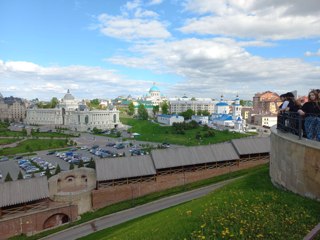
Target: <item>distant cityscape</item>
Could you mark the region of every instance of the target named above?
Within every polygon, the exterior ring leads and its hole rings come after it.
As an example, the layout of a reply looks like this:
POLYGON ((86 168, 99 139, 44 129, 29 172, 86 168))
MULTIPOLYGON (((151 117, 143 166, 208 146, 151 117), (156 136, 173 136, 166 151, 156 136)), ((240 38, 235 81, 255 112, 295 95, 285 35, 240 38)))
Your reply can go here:
MULTIPOLYGON (((244 131, 247 124, 270 127, 277 123, 277 116, 278 108, 281 103, 280 97, 277 93, 269 91, 254 94, 252 100, 241 100, 241 96, 234 96, 234 99, 225 100, 222 94, 219 100, 208 98, 197 98, 184 95, 180 97, 167 98, 154 83, 143 97, 134 98, 130 95, 126 97, 120 96, 114 99, 77 100, 68 89, 67 92, 62 99, 58 100, 54 95, 50 102, 42 101, 38 99, 28 100, 20 98, 17 96, 3 97, 0 92, 0 120, 10 122, 19 122, 28 124, 41 125, 63 126, 76 131, 90 131, 94 128, 105 130, 120 127, 122 126, 119 117, 120 113, 128 114, 130 103, 133 108, 133 115, 137 115, 139 108, 142 104, 147 113, 149 118, 155 118, 162 123, 172 125, 174 116, 190 110, 194 113, 193 120, 219 128, 232 128, 236 131, 244 131), (167 108, 163 111, 162 107, 163 103, 167 104, 167 108)), ((306 97, 302 97, 301 102, 307 101, 306 97)), ((175 121, 181 121, 177 117, 175 121)))

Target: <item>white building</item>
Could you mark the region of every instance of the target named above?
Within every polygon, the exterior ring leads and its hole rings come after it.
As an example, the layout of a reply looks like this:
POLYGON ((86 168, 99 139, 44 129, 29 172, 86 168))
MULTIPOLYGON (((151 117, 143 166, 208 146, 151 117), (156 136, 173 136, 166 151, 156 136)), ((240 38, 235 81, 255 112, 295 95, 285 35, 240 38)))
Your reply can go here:
POLYGON ((189 98, 185 96, 181 97, 183 98, 174 98, 169 100, 170 110, 170 111, 173 115, 173 113, 179 114, 179 113, 187 111, 189 109, 194 110, 192 111, 196 112, 199 110, 203 111, 205 110, 209 112, 211 115, 214 111, 215 102, 211 99, 201 99, 189 98))
POLYGON ((175 115, 177 114, 172 115, 168 115, 162 114, 157 116, 157 120, 158 122, 163 124, 172 126, 173 123, 179 123, 184 122, 184 118, 183 116, 175 115))
POLYGON ((209 123, 209 116, 195 115, 194 114, 191 118, 191 120, 193 120, 200 124, 204 125, 209 123))
POLYGON ((254 115, 254 124, 259 126, 263 126, 272 127, 272 126, 277 124, 277 115, 269 115, 257 114, 259 115, 254 115))
POLYGON ((27 110, 27 114, 25 122, 28 124, 43 125, 47 125, 65 127, 77 131, 89 131, 96 127, 103 130, 115 128, 122 125, 119 119, 119 111, 115 109, 103 110, 94 110, 90 111, 85 104, 79 102, 72 96, 69 91, 67 93, 56 108, 52 109, 39 109, 35 108, 27 110))
POLYGON ((225 127, 234 129, 234 131, 238 131, 240 132, 245 130, 245 120, 242 119, 241 113, 242 107, 240 104, 240 98, 237 96, 232 105, 231 104, 232 114, 230 114, 230 107, 228 103, 224 102, 223 97, 222 95, 221 98, 220 102, 215 105, 215 113, 211 115, 210 120, 211 118, 211 124, 220 127, 225 127))

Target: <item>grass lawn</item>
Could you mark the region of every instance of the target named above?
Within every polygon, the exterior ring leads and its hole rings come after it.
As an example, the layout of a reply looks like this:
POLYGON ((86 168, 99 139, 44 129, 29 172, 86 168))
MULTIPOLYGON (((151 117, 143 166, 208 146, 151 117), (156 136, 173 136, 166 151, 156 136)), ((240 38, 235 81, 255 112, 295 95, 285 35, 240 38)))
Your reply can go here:
POLYGON ((0 132, 0 136, 5 137, 22 137, 26 135, 22 134, 24 133, 19 131, 14 131, 6 130, 2 129, 0 132))
POLYGON ((153 123, 147 120, 140 120, 129 118, 121 118, 121 123, 132 126, 130 130, 131 133, 138 133, 142 135, 135 137, 136 140, 156 142, 162 143, 163 142, 168 142, 171 144, 185 145, 186 146, 204 145, 217 143, 231 140, 232 139, 245 137, 250 135, 245 134, 228 132, 229 131, 218 131, 214 130, 215 136, 204 138, 200 141, 195 138, 197 132, 204 133, 204 131, 202 131, 202 127, 198 127, 197 129, 186 130, 184 135, 174 133, 172 126, 160 126, 159 124, 153 123))
POLYGON ((302 239, 320 220, 320 203, 294 194, 290 192, 283 191, 273 186, 270 180, 267 167, 264 167, 241 179, 206 196, 196 200, 130 221, 126 223, 104 230, 95 233, 80 239, 122 239, 134 240, 149 239, 222 239, 302 239))
POLYGON ((5 145, 16 142, 22 139, 17 139, 7 138, 3 138, 5 139, 0 139, 0 145, 5 145))
POLYGON ((49 137, 60 138, 75 137, 72 135, 63 133, 53 132, 34 132, 33 131, 32 136, 37 137, 49 137))
POLYGON ((12 148, 3 148, 0 153, 0 155, 13 155, 19 153, 24 153, 49 149, 62 148, 67 146, 66 142, 65 140, 53 139, 32 139, 21 142, 17 145, 19 146, 12 148))

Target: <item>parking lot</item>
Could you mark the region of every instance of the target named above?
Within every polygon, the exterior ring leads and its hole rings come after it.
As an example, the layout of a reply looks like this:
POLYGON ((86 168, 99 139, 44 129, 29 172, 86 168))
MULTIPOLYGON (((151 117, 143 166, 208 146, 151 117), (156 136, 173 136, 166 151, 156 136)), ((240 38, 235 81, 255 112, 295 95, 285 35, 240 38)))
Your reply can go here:
MULTIPOLYGON (((98 158, 100 157, 94 154, 99 152, 95 151, 90 154, 90 149, 94 146, 98 146, 96 150, 98 150, 100 152, 108 153, 100 156, 105 158, 110 157, 121 156, 131 156, 131 152, 136 155, 145 154, 143 151, 138 150, 142 148, 142 144, 149 144, 155 147, 160 143, 150 143, 133 140, 122 142, 121 138, 117 139, 100 136, 96 136, 86 133, 82 133, 81 137, 74 139, 77 143, 77 149, 74 153, 74 155, 84 159, 98 158), (122 146, 118 149, 113 146, 114 143, 119 145, 120 141, 122 146), (109 156, 109 152, 111 155, 109 156)), ((67 151, 57 151, 61 153, 64 153, 63 157, 56 156, 57 153, 48 154, 50 150, 36 152, 36 155, 28 157, 24 157, 24 159, 38 158, 40 163, 47 164, 54 166, 54 168, 50 170, 53 174, 55 172, 55 168, 59 165, 62 171, 69 170, 70 168, 70 160, 76 159, 71 157, 70 156, 68 160, 65 155, 67 151)), ((30 171, 37 168, 31 166, 27 166, 28 168, 19 167, 19 160, 10 159, 9 161, 0 161, 0 171, 2 178, 0 181, 4 181, 7 174, 9 172, 13 180, 16 180, 20 170, 25 177, 30 177, 30 171), (29 170, 28 173, 25 169, 29 170)), ((40 170, 33 174, 37 177, 40 176, 40 170)), ((42 171, 46 170, 43 167, 42 171)), ((78 166, 74 163, 75 167, 78 166)), ((38 162, 35 164, 38 165, 38 162)))

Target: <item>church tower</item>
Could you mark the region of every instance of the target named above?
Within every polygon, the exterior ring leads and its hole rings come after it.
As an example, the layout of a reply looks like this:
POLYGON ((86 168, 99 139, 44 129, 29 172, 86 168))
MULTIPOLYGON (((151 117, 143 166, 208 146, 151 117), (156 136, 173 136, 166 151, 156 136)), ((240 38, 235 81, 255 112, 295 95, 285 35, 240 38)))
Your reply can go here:
POLYGON ((235 101, 234 99, 235 102, 232 107, 233 117, 235 120, 237 117, 241 117, 241 113, 242 107, 240 104, 240 99, 237 94, 235 101))

